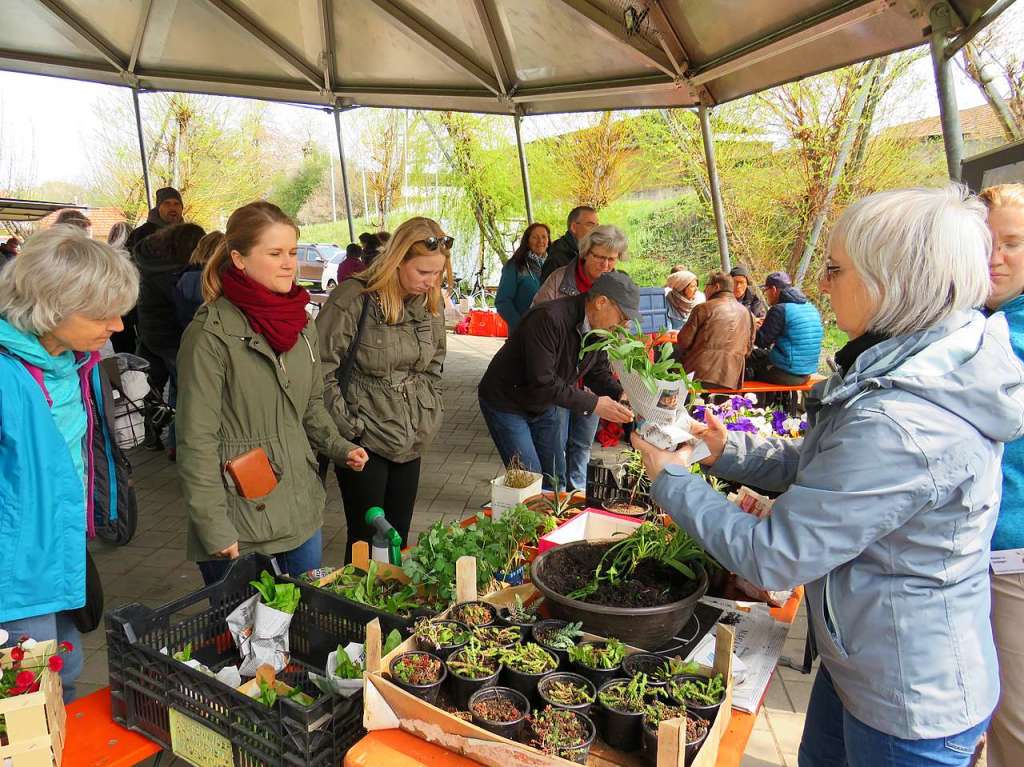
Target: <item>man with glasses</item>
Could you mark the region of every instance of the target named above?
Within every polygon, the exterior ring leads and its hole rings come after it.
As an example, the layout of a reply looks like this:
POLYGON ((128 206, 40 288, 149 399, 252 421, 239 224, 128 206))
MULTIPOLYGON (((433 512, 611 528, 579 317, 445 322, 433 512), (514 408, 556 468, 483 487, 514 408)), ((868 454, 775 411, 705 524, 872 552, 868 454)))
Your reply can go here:
POLYGON ((541 282, 546 281, 553 271, 566 265, 579 256, 579 246, 583 239, 599 222, 596 210, 589 206, 577 206, 567 215, 567 232, 551 244, 541 274, 541 282))
MULTIPOLYGON (((598 277, 587 293, 561 298, 530 309, 491 362, 478 388, 480 407, 495 445, 506 467, 516 457, 528 470, 545 475, 545 488, 554 489, 551 478, 557 475, 564 484, 559 468, 565 442, 563 410, 586 419, 605 419, 619 424, 633 421, 633 413, 619 401, 624 391, 612 375, 605 351, 591 352, 579 358, 585 335, 594 329, 608 329, 639 320, 640 291, 634 282, 622 272, 608 272, 598 277)), ((585 488, 585 459, 582 482, 574 487, 585 488)))
MULTIPOLYGON (((748 376, 755 380, 790 386, 803 385, 817 369, 823 340, 823 329, 819 312, 801 291, 793 285, 788 273, 779 271, 769 274, 762 289, 770 308, 761 327, 757 331, 754 349, 748 363, 748 376)), ((827 265, 825 273, 827 279, 831 279, 833 273, 827 265)))

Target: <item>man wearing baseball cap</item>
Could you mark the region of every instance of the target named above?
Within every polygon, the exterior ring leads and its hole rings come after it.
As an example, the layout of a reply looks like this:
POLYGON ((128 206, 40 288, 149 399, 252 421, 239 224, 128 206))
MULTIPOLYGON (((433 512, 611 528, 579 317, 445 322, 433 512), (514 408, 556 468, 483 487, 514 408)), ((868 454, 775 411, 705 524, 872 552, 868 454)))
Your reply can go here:
POLYGON ((495 445, 506 467, 516 456, 527 470, 544 474, 546 488, 564 461, 564 441, 558 407, 586 415, 593 413, 611 422, 626 423, 634 420, 631 410, 619 402, 624 391, 612 375, 605 351, 590 352, 579 358, 584 338, 591 330, 606 329, 640 321, 640 292, 636 284, 624 273, 613 271, 598 276, 588 293, 547 301, 530 309, 491 362, 478 387, 480 407, 495 445))
POLYGON ((823 329, 819 312, 801 291, 794 286, 787 272, 777 271, 768 275, 762 290, 770 306, 763 325, 757 331, 754 349, 748 362, 748 378, 784 385, 802 385, 817 369, 822 345, 823 329))

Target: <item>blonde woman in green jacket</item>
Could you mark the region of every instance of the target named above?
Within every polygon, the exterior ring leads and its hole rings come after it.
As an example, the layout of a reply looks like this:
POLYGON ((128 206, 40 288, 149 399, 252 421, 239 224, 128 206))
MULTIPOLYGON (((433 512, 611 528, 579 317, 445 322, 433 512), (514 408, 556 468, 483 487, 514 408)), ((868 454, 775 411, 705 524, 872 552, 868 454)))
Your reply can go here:
POLYGON ((295 284, 298 227, 276 206, 260 200, 236 210, 228 220, 224 240, 203 271, 203 293, 206 301, 184 333, 178 357, 179 393, 177 417, 178 465, 188 517, 187 555, 197 562, 207 584, 222 578, 231 560, 252 550, 276 556, 283 571, 297 574, 321 565, 321 531, 325 493, 316 471, 315 449, 358 472, 367 461, 367 452, 341 436, 323 404, 323 381, 319 369, 318 337, 306 315, 307 292, 295 284), (227 462, 255 448, 263 448, 278 483, 269 493, 258 497, 243 497, 224 468, 227 462))

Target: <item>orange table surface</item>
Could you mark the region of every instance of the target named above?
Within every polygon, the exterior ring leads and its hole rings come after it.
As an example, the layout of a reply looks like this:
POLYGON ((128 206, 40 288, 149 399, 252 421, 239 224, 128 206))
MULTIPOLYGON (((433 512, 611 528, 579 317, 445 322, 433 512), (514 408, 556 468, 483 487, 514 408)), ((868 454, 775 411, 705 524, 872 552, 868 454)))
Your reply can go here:
POLYGON ((162 747, 139 734, 123 727, 113 721, 111 713, 111 699, 110 688, 106 687, 66 705, 66 737, 61 767, 129 767, 159 753, 162 747))
MULTIPOLYGON (((398 729, 388 729, 370 733, 351 748, 344 760, 344 767, 378 767, 382 765, 393 767, 477 767, 478 763, 398 729)), ((716 767, 737 767, 740 763, 756 719, 756 715, 734 710, 731 716, 729 725, 720 744, 716 767)), ((791 624, 795 618, 803 597, 803 587, 798 587, 784 606, 770 610, 772 616, 782 622, 791 624)))

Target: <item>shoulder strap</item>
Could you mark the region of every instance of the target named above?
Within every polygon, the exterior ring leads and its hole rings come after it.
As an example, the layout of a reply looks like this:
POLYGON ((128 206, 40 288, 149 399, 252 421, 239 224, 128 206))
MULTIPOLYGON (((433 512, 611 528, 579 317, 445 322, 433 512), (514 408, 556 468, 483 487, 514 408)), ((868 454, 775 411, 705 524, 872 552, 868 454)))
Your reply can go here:
POLYGON ((360 342, 364 329, 370 306, 369 294, 364 293, 362 306, 355 334, 346 353, 345 362, 336 370, 336 376, 342 396, 346 395, 355 362, 355 354, 360 342))

